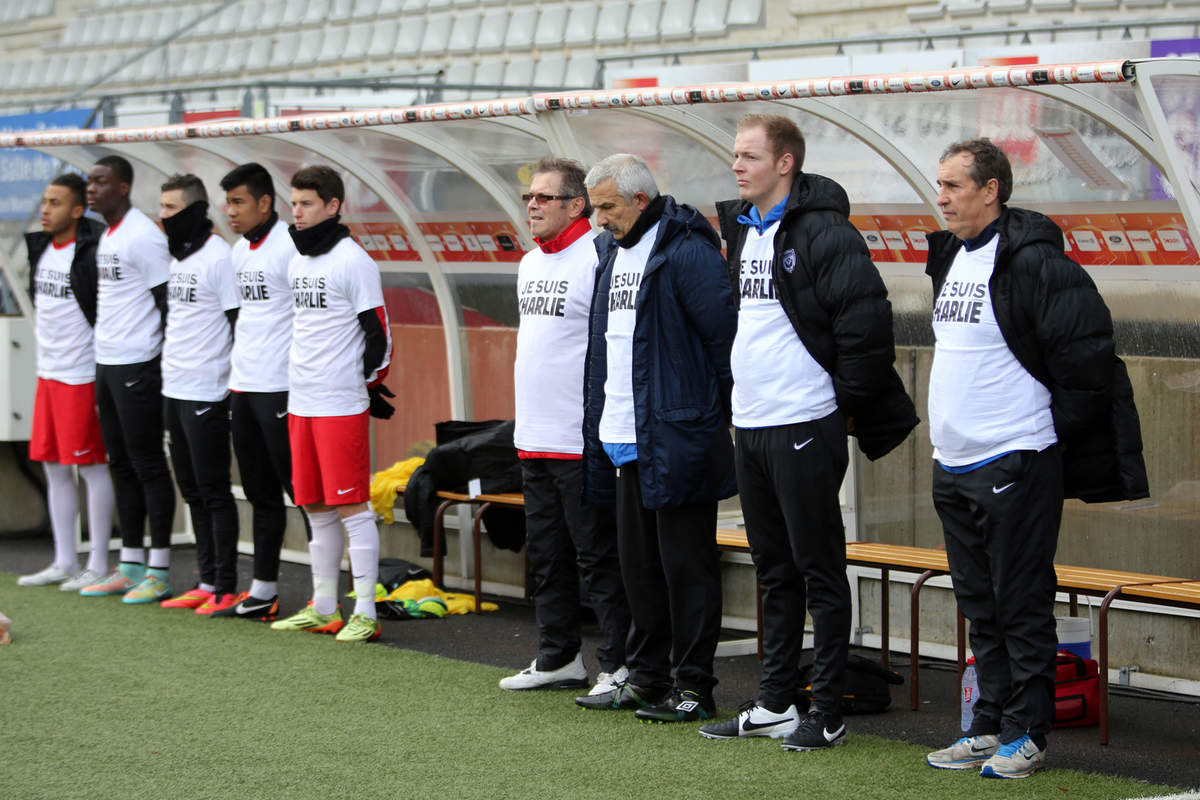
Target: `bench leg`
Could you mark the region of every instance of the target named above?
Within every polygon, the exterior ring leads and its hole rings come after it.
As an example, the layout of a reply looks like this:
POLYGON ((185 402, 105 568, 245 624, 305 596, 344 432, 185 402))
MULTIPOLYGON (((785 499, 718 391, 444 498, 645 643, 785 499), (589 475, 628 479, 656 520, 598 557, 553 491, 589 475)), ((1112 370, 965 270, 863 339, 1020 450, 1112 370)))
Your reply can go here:
POLYGON ((958 686, 962 686, 962 677, 965 670, 966 660, 965 649, 966 651, 965 622, 965 618, 960 608, 956 605, 956 644, 958 679, 958 686))
POLYGON ((890 640, 889 605, 889 570, 885 566, 881 571, 881 665, 886 669, 889 665, 890 640))
POLYGON ((473 517, 472 529, 474 568, 474 600, 476 613, 481 613, 481 575, 482 571, 481 556, 481 522, 483 513, 491 507, 492 503, 486 502, 480 505, 473 517))
POLYGON ((912 711, 917 711, 919 707, 919 622, 920 618, 919 605, 919 593, 925 582, 936 574, 933 570, 927 570, 918 577, 911 591, 910 608, 910 702, 912 711))
POLYGON ((1107 593, 1100 606, 1099 619, 1098 645, 1099 649, 1098 669, 1099 685, 1099 722, 1100 744, 1107 745, 1109 741, 1109 704, 1108 681, 1108 626, 1107 621, 1110 604, 1120 593, 1122 587, 1116 587, 1107 593))
POLYGON ((1078 615, 1078 595, 1074 592, 1069 592, 1069 615, 1073 617, 1078 615))
POLYGON ((443 588, 443 566, 444 554, 442 550, 444 534, 444 517, 446 510, 456 501, 444 500, 438 507, 435 513, 433 525, 433 582, 436 587, 443 588))

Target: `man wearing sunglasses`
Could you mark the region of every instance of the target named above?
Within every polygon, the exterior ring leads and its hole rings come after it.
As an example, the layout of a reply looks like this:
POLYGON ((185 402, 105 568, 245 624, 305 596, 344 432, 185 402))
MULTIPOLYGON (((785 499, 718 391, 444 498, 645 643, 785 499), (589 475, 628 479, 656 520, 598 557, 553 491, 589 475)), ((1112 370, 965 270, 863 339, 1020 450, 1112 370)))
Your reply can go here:
POLYGON ((519 326, 514 374, 516 424, 514 438, 521 461, 524 485, 528 555, 539 638, 538 655, 526 669, 500 680, 500 688, 512 690, 586 687, 588 675, 580 649, 581 590, 599 623, 602 641, 596 653, 600 671, 591 694, 610 692, 625 678, 625 642, 630 622, 616 549, 615 521, 611 508, 584 505, 582 472, 583 368, 587 349, 588 319, 598 258, 589 221, 592 211, 584 186, 585 171, 574 161, 546 157, 534 165, 529 192, 524 195, 531 232, 538 247, 524 255, 518 271, 519 326))

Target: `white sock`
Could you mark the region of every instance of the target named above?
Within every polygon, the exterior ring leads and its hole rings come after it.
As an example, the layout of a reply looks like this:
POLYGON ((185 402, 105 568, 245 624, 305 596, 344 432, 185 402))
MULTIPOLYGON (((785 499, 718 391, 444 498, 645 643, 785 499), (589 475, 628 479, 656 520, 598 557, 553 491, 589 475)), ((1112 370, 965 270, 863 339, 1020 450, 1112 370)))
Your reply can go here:
POLYGON ((144 548, 131 548, 123 546, 120 551, 120 562, 142 564, 145 560, 145 552, 144 548))
POLYGON ((316 612, 323 615, 333 614, 337 609, 337 590, 344 537, 344 529, 336 511, 328 511, 308 514, 313 536, 309 543, 313 580, 313 607, 316 612))
POLYGON ((43 466, 47 481, 47 502, 53 537, 55 553, 54 565, 73 574, 78 571, 78 560, 75 552, 76 538, 76 523, 79 509, 77 491, 73 470, 71 466, 53 462, 44 462, 43 466))
POLYGON ((253 578, 249 593, 252 597, 262 600, 269 600, 277 595, 277 582, 273 581, 261 581, 253 578))
POLYGON ((376 619, 375 588, 378 578, 379 544, 379 534, 374 511, 367 510, 341 520, 347 531, 349 543, 348 549, 354 588, 356 599, 354 613, 362 613, 372 619, 376 619))
POLYGON ((169 562, 170 548, 152 548, 149 549, 149 558, 147 566, 152 569, 169 569, 169 562))
POLYGON ((114 513, 115 497, 110 473, 107 464, 92 464, 79 466, 79 473, 86 483, 90 546, 90 551, 87 568, 96 573, 103 574, 107 573, 108 553, 114 513))
POLYGON ((216 588, 214 584, 203 583, 199 583, 198 588, 203 591, 210 593, 215 593, 216 588))

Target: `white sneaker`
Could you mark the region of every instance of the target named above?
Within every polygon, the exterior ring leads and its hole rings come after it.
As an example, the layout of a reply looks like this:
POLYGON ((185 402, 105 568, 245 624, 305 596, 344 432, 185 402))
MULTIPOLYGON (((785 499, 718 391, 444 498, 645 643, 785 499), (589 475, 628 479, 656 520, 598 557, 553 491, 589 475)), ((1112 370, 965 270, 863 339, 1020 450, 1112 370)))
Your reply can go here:
POLYGON ((536 667, 536 659, 524 670, 514 675, 503 678, 499 682, 500 688, 507 690, 556 689, 581 688, 587 686, 587 674, 581 654, 577 654, 574 660, 566 665, 555 670, 539 671, 536 667))
POLYGON ((964 770, 981 765, 994 755, 1000 746, 998 736, 989 734, 984 735, 966 736, 959 739, 950 746, 927 754, 926 759, 927 764, 937 768, 953 770, 964 770))
POLYGON ((54 565, 51 565, 35 573, 19 577, 17 583, 22 586, 43 586, 47 585, 58 584, 73 576, 71 573, 54 565))
POLYGON ((1045 752, 1038 747, 1027 734, 1010 743, 1000 745, 995 754, 984 763, 980 773, 982 777, 1016 779, 1028 777, 1044 762, 1045 752))
POLYGON ((95 572, 89 569, 84 569, 62 583, 60 589, 65 592, 77 592, 85 587, 99 583, 106 577, 106 573, 101 573, 95 572))
POLYGON ((612 673, 603 672, 599 673, 595 683, 588 693, 589 696, 597 695, 616 690, 617 688, 628 680, 628 671, 627 667, 623 665, 612 673))
POLYGON ((781 714, 773 712, 759 705, 757 701, 750 701, 742 705, 737 716, 732 719, 700 726, 699 733, 704 737, 714 739, 727 739, 755 737, 783 738, 792 733, 800 723, 800 716, 795 705, 790 706, 781 714))

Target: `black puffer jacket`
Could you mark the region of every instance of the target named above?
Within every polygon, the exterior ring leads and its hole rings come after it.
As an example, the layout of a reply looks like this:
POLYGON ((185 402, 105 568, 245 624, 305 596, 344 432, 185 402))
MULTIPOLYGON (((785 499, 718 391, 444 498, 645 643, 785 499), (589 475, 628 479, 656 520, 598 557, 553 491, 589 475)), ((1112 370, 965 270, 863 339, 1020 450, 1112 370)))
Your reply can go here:
MULTIPOLYGON (((843 188, 829 178, 809 173, 797 173, 775 238, 774 279, 780 303, 802 343, 817 363, 831 375, 839 409, 854 422, 853 432, 864 455, 875 461, 900 444, 918 423, 913 403, 894 367, 895 349, 891 308, 885 287, 860 233, 849 221, 849 200, 843 188)), ((737 222, 738 215, 748 213, 751 204, 745 200, 719 202, 717 206, 735 298, 739 298, 740 257, 748 227, 737 222)))
MULTIPOLYGON (((1046 216, 1026 209, 1004 208, 998 221, 999 241, 989 288, 996 320, 1007 345, 1021 365, 1051 392, 1051 410, 1064 461, 1065 496, 1096 503, 1149 496, 1138 415, 1125 365, 1115 354, 1111 315, 1090 275, 1065 254, 1062 231, 1046 216)), ((933 281, 933 296, 937 299, 961 241, 947 230, 928 234, 929 248, 926 271, 933 281)))
MULTIPOLYGON (((104 224, 85 216, 79 219, 76 235, 76 243, 69 281, 71 291, 88 323, 95 326, 98 277, 95 257, 99 239, 105 228, 104 224)), ((34 288, 37 278, 37 264, 45 250, 50 245, 51 235, 39 231, 25 234, 30 266, 29 293, 36 300, 34 288)))

